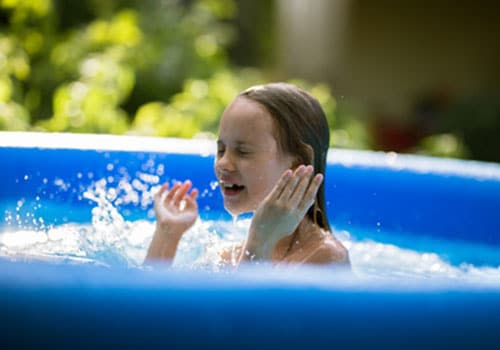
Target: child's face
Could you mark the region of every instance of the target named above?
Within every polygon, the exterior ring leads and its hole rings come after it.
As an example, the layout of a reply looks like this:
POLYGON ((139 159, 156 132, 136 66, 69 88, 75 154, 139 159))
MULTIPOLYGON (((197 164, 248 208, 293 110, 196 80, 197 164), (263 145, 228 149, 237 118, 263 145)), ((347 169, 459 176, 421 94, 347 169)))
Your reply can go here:
POLYGON ((255 210, 260 203, 270 192, 284 171, 291 168, 293 164, 293 157, 289 155, 284 155, 279 150, 278 144, 273 133, 273 120, 269 113, 258 103, 242 97, 238 97, 227 107, 222 116, 219 127, 219 136, 217 144, 218 151, 215 163, 215 170, 224 200, 225 207, 231 214, 235 215, 255 210))

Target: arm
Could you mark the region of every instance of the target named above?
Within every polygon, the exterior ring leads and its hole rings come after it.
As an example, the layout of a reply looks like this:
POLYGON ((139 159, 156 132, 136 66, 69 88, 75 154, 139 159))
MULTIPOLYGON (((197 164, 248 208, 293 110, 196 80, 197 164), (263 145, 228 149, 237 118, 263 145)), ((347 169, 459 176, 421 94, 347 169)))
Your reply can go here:
POLYGON ((198 216, 198 208, 196 200, 198 192, 195 188, 188 194, 192 185, 190 181, 186 181, 183 183, 177 183, 168 191, 168 184, 164 184, 155 196, 154 207, 156 219, 156 228, 145 260, 150 262, 161 260, 172 261, 176 253, 178 244, 182 236, 194 223, 198 216))
POLYGON ((246 244, 241 255, 241 261, 252 260, 270 260, 276 243, 282 238, 293 233, 306 214, 308 210, 314 202, 315 197, 323 178, 322 174, 318 174, 311 180, 310 180, 313 169, 311 165, 306 167, 301 165, 293 172, 290 170, 285 171, 273 190, 259 206, 256 211, 252 220, 246 244))

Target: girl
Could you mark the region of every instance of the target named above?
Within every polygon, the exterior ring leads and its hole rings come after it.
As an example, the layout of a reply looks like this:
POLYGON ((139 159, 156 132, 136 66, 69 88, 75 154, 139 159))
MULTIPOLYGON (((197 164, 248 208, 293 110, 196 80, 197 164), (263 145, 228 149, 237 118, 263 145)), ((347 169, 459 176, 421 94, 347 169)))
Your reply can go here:
MULTIPOLYGON (((329 130, 324 113, 318 101, 305 91, 293 85, 282 83, 274 83, 250 88, 239 94, 225 110, 220 121, 215 171, 222 192, 225 208, 234 216, 246 212, 254 212, 246 242, 237 251, 237 259, 231 259, 231 254, 225 251, 221 255, 227 261, 261 261, 326 264, 333 263, 349 264, 348 251, 331 233, 325 206, 323 178, 329 144, 329 130)), ((156 229, 146 257, 149 261, 162 259, 171 261, 174 257, 181 237, 196 221, 198 214, 196 199, 198 192, 189 181, 176 184, 168 191, 168 184, 163 185, 155 198, 156 229)))

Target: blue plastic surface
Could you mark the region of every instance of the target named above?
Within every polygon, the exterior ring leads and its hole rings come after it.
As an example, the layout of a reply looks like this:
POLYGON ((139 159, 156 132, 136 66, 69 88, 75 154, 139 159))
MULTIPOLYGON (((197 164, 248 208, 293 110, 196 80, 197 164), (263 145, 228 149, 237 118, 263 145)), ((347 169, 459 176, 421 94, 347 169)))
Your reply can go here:
POLYGON ((0 264, 0 295, 2 306, 0 335, 7 346, 29 347, 96 348, 108 347, 133 348, 211 348, 218 347, 244 349, 289 348, 293 349, 410 348, 459 348, 478 349, 497 348, 500 343, 500 290, 473 290, 447 286, 432 288, 428 286, 409 288, 398 286, 385 286, 374 288, 353 285, 323 288, 305 283, 296 284, 251 278, 246 274, 226 275, 186 272, 182 273, 109 270, 79 266, 44 266, 18 263, 14 264, 0 264))
MULTIPOLYGON (((454 172, 448 174, 428 172, 423 173, 408 169, 396 169, 381 162, 377 165, 360 163, 350 166, 335 161, 335 153, 328 165, 325 184, 327 196, 327 211, 333 225, 341 229, 380 229, 397 234, 417 234, 467 240, 500 246, 500 165, 496 177, 478 178, 454 172)), ((9 204, 15 206, 19 199, 24 199, 26 208, 38 196, 41 201, 67 208, 63 216, 58 209, 54 214, 46 213, 45 218, 47 223, 77 222, 89 222, 92 202, 79 198, 85 188, 94 181, 112 176, 116 185, 119 178, 136 178, 138 173, 155 173, 158 165, 164 164, 164 172, 160 181, 191 179, 200 192, 208 191, 209 195, 199 197, 199 206, 203 209, 200 215, 228 217, 222 205, 222 200, 218 189, 212 190, 210 184, 216 180, 213 173, 213 155, 202 156, 194 154, 53 149, 39 149, 3 147, 0 151, 0 164, 6 165, 0 176, 3 185, 0 194, 0 209, 7 209, 9 204), (57 180, 70 183, 72 187, 62 189, 57 180)), ((132 205, 121 208, 126 218, 144 218, 146 212, 142 206, 132 205)), ((465 170, 470 165, 466 162, 461 162, 465 170)))
MULTIPOLYGON (((24 262, 0 261, 0 334, 6 347, 28 347, 99 348, 103 347, 138 348, 275 348, 500 348, 500 290, 493 288, 474 288, 457 284, 406 285, 384 284, 376 286, 345 282, 321 284, 322 271, 310 270, 314 283, 267 278, 265 270, 242 271, 236 274, 217 274, 204 272, 146 271, 24 262)), ((384 156, 363 152, 349 152, 350 162, 342 151, 332 151, 327 171, 326 187, 329 217, 336 229, 381 229, 394 235, 439 237, 500 246, 500 168, 497 164, 453 161, 448 169, 445 161, 422 158, 399 158, 395 165, 384 156)), ((0 211, 13 211, 21 199, 26 210, 42 204, 36 211, 47 223, 88 222, 93 204, 81 194, 94 180, 105 178, 116 184, 121 177, 135 178, 141 174, 158 174, 158 166, 162 164, 161 181, 190 179, 205 195, 200 197, 201 216, 227 218, 218 189, 212 190, 213 174, 213 156, 200 149, 200 154, 181 153, 167 147, 160 152, 52 148, 4 145, 0 139, 0 211)), ((148 208, 129 204, 119 208, 127 219, 145 218, 148 208)), ((4 219, 0 227, 9 228, 4 219)))

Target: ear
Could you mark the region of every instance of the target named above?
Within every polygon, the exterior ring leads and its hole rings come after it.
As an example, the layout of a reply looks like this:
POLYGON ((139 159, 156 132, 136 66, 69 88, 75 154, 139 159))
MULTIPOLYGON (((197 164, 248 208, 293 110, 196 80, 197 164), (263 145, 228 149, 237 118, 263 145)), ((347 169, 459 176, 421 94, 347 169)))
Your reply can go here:
POLYGON ((304 144, 304 147, 307 155, 307 159, 305 161, 309 164, 314 165, 314 152, 313 148, 309 145, 308 144, 304 144))
POLYGON ((309 164, 314 166, 314 152, 313 148, 309 145, 304 143, 301 150, 300 155, 296 155, 294 158, 293 165, 293 170, 297 167, 302 164, 309 164))

